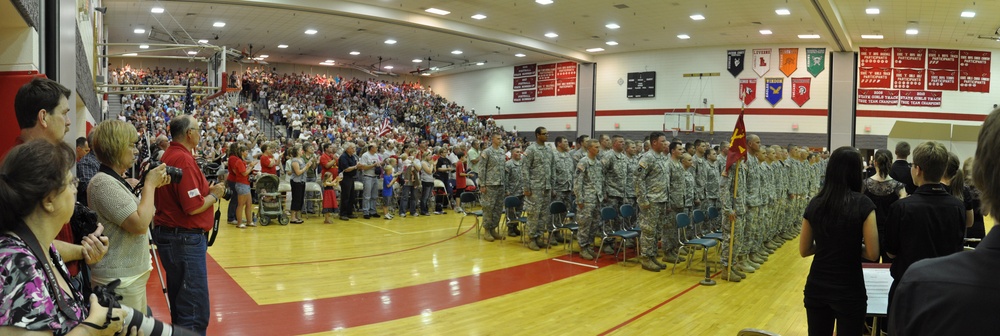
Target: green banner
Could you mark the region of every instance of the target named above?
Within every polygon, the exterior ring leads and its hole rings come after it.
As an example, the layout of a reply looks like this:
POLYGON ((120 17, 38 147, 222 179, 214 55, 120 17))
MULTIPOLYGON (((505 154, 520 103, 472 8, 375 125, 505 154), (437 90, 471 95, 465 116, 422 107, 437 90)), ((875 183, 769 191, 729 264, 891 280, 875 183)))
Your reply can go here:
POLYGON ((816 77, 825 70, 825 62, 826 48, 806 48, 807 69, 809 73, 816 77))

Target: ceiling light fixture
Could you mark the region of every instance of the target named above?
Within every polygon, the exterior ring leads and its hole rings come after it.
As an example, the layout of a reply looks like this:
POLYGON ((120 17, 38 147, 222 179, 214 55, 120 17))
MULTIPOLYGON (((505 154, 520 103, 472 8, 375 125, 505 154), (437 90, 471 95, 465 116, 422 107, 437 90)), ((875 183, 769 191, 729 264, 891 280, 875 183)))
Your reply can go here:
POLYGON ((157 13, 157 14, 165 12, 163 11, 165 10, 161 7, 152 7, 151 9, 151 13, 157 13))
POLYGON ((606 50, 602 48, 597 47, 599 48, 594 48, 586 49, 587 52, 598 52, 606 50))
POLYGON ((905 33, 908 35, 916 35, 919 33, 918 29, 912 28, 908 29, 906 29, 905 33))
POLYGON ((313 35, 318 33, 318 31, 314 29, 308 29, 304 31, 304 33, 309 35, 313 35))
POLYGON ((883 35, 874 34, 868 35, 863 34, 861 37, 863 39, 883 39, 883 35))
POLYGON ((488 17, 482 14, 476 14, 470 17, 473 19, 480 20, 487 18, 488 17))
POLYGON ((262 58, 267 58, 270 56, 266 54, 263 55, 259 55, 258 57, 264 59, 262 58))
POLYGON ((760 30, 759 33, 763 35, 771 35, 773 31, 765 29, 764 30, 760 30))
POLYGON ((790 15, 790 11, 787 9, 778 9, 774 12, 778 15, 790 15))
POLYGON ((706 18, 703 15, 699 14, 694 14, 696 15, 692 15, 689 17, 693 20, 697 20, 696 21, 700 20, 704 20, 706 18))
POLYGON ((422 59, 413 59, 412 62, 415 63, 419 63, 423 61, 422 59))
POLYGON ((452 54, 459 55, 463 53, 461 50, 455 50, 451 52, 452 54))
POLYGON ((873 15, 881 14, 880 13, 880 9, 878 8, 867 8, 866 10, 866 14, 873 15))
POLYGON ((226 23, 224 22, 216 22, 212 24, 214 25, 212 26, 220 28, 226 26, 226 23))
POLYGON ((608 23, 610 24, 606 24, 606 28, 611 29, 619 29, 620 27, 621 26, 615 23, 608 23))
POLYGON ((426 72, 424 72, 420 75, 425 76, 430 76, 430 74, 426 72))
POLYGON ((548 32, 550 33, 546 33, 544 36, 551 38, 554 38, 559 36, 559 35, 553 32, 548 32))
POLYGON ((477 66, 481 66, 485 64, 485 62, 477 62, 476 64, 477 66))
POLYGON ((676 36, 680 39, 689 39, 690 37, 690 36, 685 34, 681 34, 676 36))
POLYGON ((124 53, 126 54, 122 54, 122 56, 137 56, 137 53, 124 53))
POLYGON ((333 60, 327 60, 324 62, 329 63, 335 63, 335 61, 333 60))
POLYGON ((199 52, 195 51, 188 51, 187 54, 190 55, 195 55, 199 52))
POLYGON ((429 8, 424 11, 434 14, 441 15, 446 15, 450 14, 450 11, 434 8, 429 8))
POLYGON ((965 11, 961 13, 961 17, 967 18, 971 18, 975 17, 976 13, 971 11, 965 11))
POLYGON ((619 44, 618 42, 614 41, 607 41, 606 44, 610 46, 615 46, 619 44))
POLYGON ((388 65, 383 68, 390 70, 394 68, 392 65, 388 65))
POLYGON ((322 62, 318 64, 322 65, 330 66, 335 65, 332 62, 322 62))
POLYGON ((150 46, 146 44, 143 44, 139 45, 139 48, 142 49, 148 49, 149 47, 150 46))
POLYGON ((398 43, 397 42, 397 41, 392 39, 388 39, 383 42, 386 44, 390 44, 390 45, 398 43))
POLYGON ((360 55, 360 52, 356 51, 352 51, 348 54, 353 55, 360 55))
POLYGON ((198 43, 202 43, 203 44, 209 43, 210 42, 206 39, 202 39, 198 40, 198 43))
POLYGON ((278 48, 285 49, 283 48, 288 48, 288 45, 282 44, 280 44, 276 47, 278 48))
POLYGON ((553 3, 553 0, 535 0, 536 3, 543 5, 548 5, 553 3))
POLYGON ((136 28, 135 30, 134 28, 134 33, 137 34, 142 34, 146 32, 145 29, 141 28, 136 28))
POLYGON ((517 57, 526 57, 526 55, 522 53, 518 53, 513 56, 517 57))
POLYGON ((803 35, 798 35, 798 38, 803 39, 816 39, 820 38, 820 35, 816 34, 801 34, 803 35))

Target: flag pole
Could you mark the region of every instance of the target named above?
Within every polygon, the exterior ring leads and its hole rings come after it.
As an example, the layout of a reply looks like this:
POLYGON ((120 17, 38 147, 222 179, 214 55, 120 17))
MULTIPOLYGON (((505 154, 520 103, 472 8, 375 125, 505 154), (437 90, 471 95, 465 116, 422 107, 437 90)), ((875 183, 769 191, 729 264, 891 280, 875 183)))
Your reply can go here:
MULTIPOLYGON (((735 247, 734 245, 736 216, 735 215, 738 192, 740 162, 741 160, 737 160, 736 163, 734 173, 735 172, 733 190, 733 216, 727 216, 731 225, 729 243, 728 268, 727 276, 732 274, 732 269, 735 263, 733 256, 735 247)), ((741 91, 741 116, 745 109, 745 99, 742 98, 746 95, 741 91)))

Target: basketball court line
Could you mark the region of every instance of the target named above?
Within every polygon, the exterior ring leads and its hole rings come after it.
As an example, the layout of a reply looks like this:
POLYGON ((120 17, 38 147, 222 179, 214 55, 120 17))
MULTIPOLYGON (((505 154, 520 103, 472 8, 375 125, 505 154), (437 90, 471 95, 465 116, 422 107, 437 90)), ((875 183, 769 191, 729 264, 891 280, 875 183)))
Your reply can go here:
POLYGON ((368 223, 364 221, 358 221, 358 223, 368 226, 380 229, 401 235, 405 235, 425 233, 436 232, 448 230, 453 230, 450 228, 444 228, 428 230, 417 231, 411 232, 401 232, 393 230, 373 224, 368 223))
POLYGON ((600 267, 596 265, 585 264, 556 258, 551 259, 551 260, 565 263, 570 264, 597 269, 600 267))
MULTIPOLYGON (((597 335, 600 336, 607 335, 633 322, 654 311, 697 288, 703 286, 700 284, 695 284, 690 287, 660 303, 633 317, 603 332, 597 335)), ((714 278, 723 272, 719 271, 712 275, 711 277, 714 278)))

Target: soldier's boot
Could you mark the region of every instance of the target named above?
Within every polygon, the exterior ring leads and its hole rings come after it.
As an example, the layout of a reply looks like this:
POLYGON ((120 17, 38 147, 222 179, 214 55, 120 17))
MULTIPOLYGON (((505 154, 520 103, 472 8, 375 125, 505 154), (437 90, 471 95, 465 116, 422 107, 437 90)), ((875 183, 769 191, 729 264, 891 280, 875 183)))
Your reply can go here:
POLYGON ((529 239, 529 241, 527 247, 533 251, 539 251, 541 247, 539 245, 537 241, 537 239, 529 239))
POLYGON ((687 260, 674 253, 670 252, 665 252, 665 255, 662 260, 664 262, 673 264, 680 263, 685 261, 687 260))
POLYGON ((499 232, 498 228, 494 228, 490 230, 489 231, 489 235, 490 235, 496 240, 502 240, 506 238, 501 234, 499 232))
POLYGON ((688 252, 686 248, 682 249, 680 249, 679 252, 673 252, 671 253, 675 253, 682 257, 687 256, 688 254, 688 252))
POLYGON ((769 259, 766 257, 766 253, 762 252, 756 252, 752 254, 750 260, 758 264, 763 264, 769 259))
POLYGON ((653 258, 646 256, 641 256, 640 259, 641 264, 643 269, 646 270, 654 272, 660 272, 661 270, 660 266, 654 263, 653 258))
POLYGON ((654 256, 655 257, 649 257, 650 261, 661 269, 666 269, 667 267, 666 265, 657 260, 658 259, 654 256))
POLYGON ((590 247, 591 246, 582 246, 581 249, 580 254, 581 258, 582 258, 586 260, 594 260, 596 257, 593 251, 590 247))
POLYGON ((739 272, 744 274, 755 273, 756 269, 749 265, 744 258, 740 258, 734 265, 734 269, 738 270, 739 272))
POLYGON ((518 237, 522 234, 520 230, 518 229, 516 225, 508 225, 508 236, 513 237, 518 237))
POLYGON ((758 270, 761 268, 761 264, 756 262, 753 260, 751 255, 748 255, 744 257, 744 263, 750 267, 756 270, 758 270))
POLYGON ((739 282, 744 278, 735 273, 735 269, 732 270, 728 271, 728 272, 724 270, 721 276, 721 279, 724 280, 732 282, 739 282))
POLYGON ((770 251, 769 253, 774 253, 772 252, 780 247, 780 245, 776 244, 773 240, 769 240, 764 243, 764 247, 770 251))
POLYGON ((615 255, 616 253, 615 249, 613 246, 614 243, 610 241, 605 241, 603 245, 601 253, 611 255, 615 255))
POLYGON ((483 240, 488 241, 486 242, 491 242, 495 241, 495 238, 492 233, 493 230, 487 230, 487 231, 483 236, 483 240))
POLYGON ((740 276, 742 278, 747 278, 747 275, 739 270, 739 268, 734 266, 735 267, 730 267, 731 272, 736 275, 740 276))

